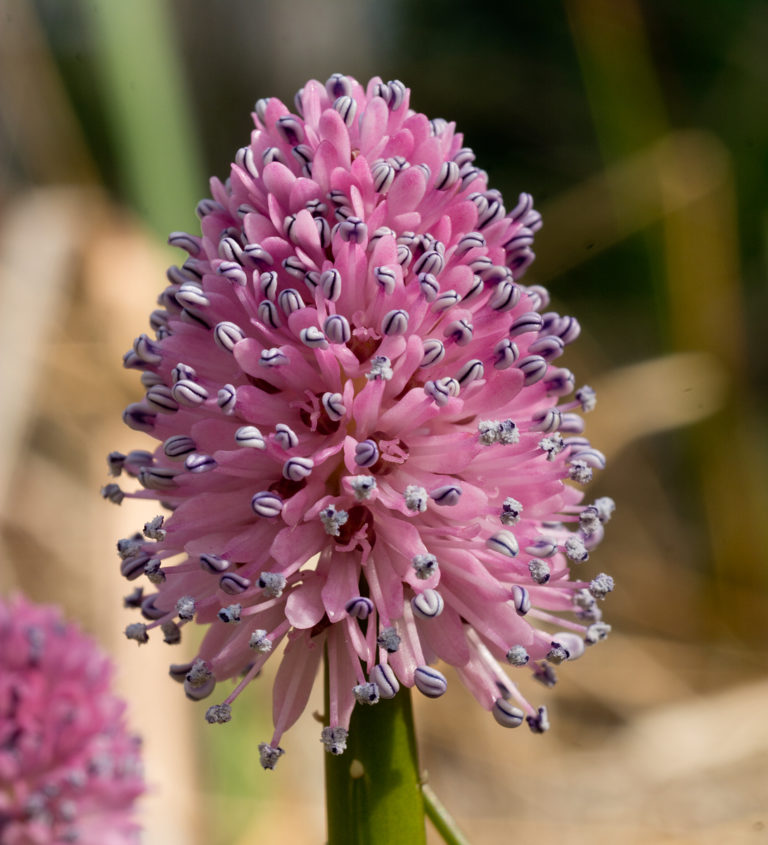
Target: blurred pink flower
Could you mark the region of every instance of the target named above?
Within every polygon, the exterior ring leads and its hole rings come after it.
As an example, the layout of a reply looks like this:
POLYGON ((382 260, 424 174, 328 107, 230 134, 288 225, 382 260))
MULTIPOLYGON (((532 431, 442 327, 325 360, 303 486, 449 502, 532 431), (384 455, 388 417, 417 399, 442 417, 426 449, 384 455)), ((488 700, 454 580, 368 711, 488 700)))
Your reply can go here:
POLYGON ((134 801, 144 790, 138 738, 127 734, 124 722, 125 703, 110 693, 111 664, 96 644, 73 625, 64 622, 57 608, 35 605, 18 596, 7 602, 0 599, 0 841, 5 845, 46 845, 50 843, 76 842, 85 845, 120 845, 138 841, 138 828, 132 817, 134 801))
POLYGON ((608 632, 596 603, 613 587, 609 576, 570 580, 570 562, 585 562, 614 506, 608 498, 584 508, 580 486, 605 459, 583 436, 582 416, 596 401, 588 386, 576 391, 573 373, 552 364, 580 331, 577 320, 548 311, 546 290, 520 284, 541 219, 526 193, 509 212, 451 123, 411 111, 405 86, 373 78, 365 89, 350 77, 335 74, 324 85, 312 80, 296 95, 295 114, 276 98, 257 101, 251 143, 237 152, 228 182, 211 181, 212 197, 198 204, 203 237, 174 232, 169 241, 190 254, 182 266, 168 270, 169 282, 149 320, 156 337, 139 336, 124 364, 141 370, 147 397, 125 409, 126 424, 163 441, 159 449, 110 455, 111 472, 135 475, 145 489, 127 494, 114 482, 102 492, 118 504, 125 495, 156 499, 172 512, 119 544, 123 574, 131 580, 145 574, 157 590, 145 598, 140 588, 129 599, 149 622, 129 625, 127 635, 142 644, 157 626, 172 643, 191 619, 210 627, 194 661, 170 668, 193 700, 208 696, 218 681, 244 676, 223 702, 208 709, 209 722, 228 721, 234 699, 286 639, 274 689, 274 736, 261 746, 262 765, 271 769, 282 752, 278 742, 304 709, 324 649, 329 663, 330 709, 321 740, 332 754, 343 752, 352 708, 394 696, 402 683, 434 698, 446 692, 446 677, 431 665, 437 657, 450 664, 482 705, 504 726, 528 725, 538 733, 549 727, 545 708, 531 706, 497 662, 527 667, 548 686, 555 682, 552 665, 577 656, 608 632))

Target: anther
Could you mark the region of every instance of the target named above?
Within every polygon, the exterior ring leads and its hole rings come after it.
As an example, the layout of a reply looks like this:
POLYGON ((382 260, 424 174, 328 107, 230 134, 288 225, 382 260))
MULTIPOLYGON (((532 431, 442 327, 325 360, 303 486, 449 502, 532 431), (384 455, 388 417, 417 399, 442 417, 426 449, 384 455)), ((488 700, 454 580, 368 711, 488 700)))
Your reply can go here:
POLYGON ((295 432, 285 423, 277 423, 275 427, 275 432, 274 436, 275 440, 283 449, 288 450, 296 447, 299 443, 299 439, 295 432))
POLYGON ((321 741, 327 752, 337 756, 341 755, 347 748, 348 731, 341 727, 333 727, 327 726, 322 729, 321 736, 321 741))
POLYGON ((596 392, 590 387, 585 385, 575 392, 575 399, 581 404, 583 412, 591 412, 596 406, 596 392))
POLYGON ((367 439, 356 444, 355 449, 355 461, 358 466, 365 467, 369 467, 375 464, 379 458, 379 451, 376 442, 370 439, 367 439))
POLYGON ((125 494, 117 483, 110 483, 101 488, 100 494, 103 498, 115 504, 120 505, 125 497, 125 494))
POLYGON ((601 523, 605 523, 609 521, 616 507, 614 500, 609 497, 601 497, 594 502, 594 506, 597 510, 599 519, 601 523))
POLYGON ((393 372, 390 360, 387 356, 377 355, 370 359, 370 370, 365 374, 368 381, 377 380, 390 380, 393 376, 393 372))
POLYGON ((421 693, 430 698, 436 698, 441 696, 447 691, 447 681, 444 675, 434 668, 427 666, 420 666, 414 672, 414 684, 421 693))
POLYGON ((158 515, 151 520, 145 523, 143 530, 144 535, 148 538, 153 540, 160 541, 164 540, 167 532, 162 527, 164 520, 164 515, 158 515))
POLYGON ((204 553, 200 555, 200 563, 203 570, 211 574, 220 574, 226 571, 230 565, 230 561, 213 554, 204 553))
POLYGON ((323 330, 325 335, 330 343, 343 344, 348 343, 351 338, 351 329, 347 318, 342 315, 335 314, 327 317, 323 325, 323 330))
POLYGON ((249 648, 259 653, 264 654, 271 652, 273 646, 273 642, 268 636, 268 632, 264 629, 257 629, 252 632, 249 641, 249 648))
POLYGON ((461 301, 461 297, 456 291, 451 289, 440 294, 432 301, 431 309, 433 313, 441 313, 456 305, 461 301))
POLYGON ((242 608, 241 604, 232 604, 220 609, 217 614, 218 618, 223 622, 227 624, 238 624, 241 620, 241 614, 242 608))
POLYGON ((550 566, 543 560, 536 558, 532 558, 529 562, 528 566, 531 577, 534 582, 538 584, 544 584, 549 581, 551 574, 550 566))
POLYGON ((445 377, 435 381, 431 380, 426 382, 423 389, 435 402, 440 407, 446 405, 451 398, 455 398, 460 393, 460 387, 459 383, 456 379, 449 377, 445 377))
POLYGON ((458 346, 465 346, 472 340, 473 332, 472 324, 467 319, 460 319, 450 323, 444 330, 443 333, 446 338, 453 339, 458 346))
POLYGON ((368 499, 377 486, 376 480, 373 476, 363 475, 350 476, 349 482, 358 501, 368 499))
POLYGON ((506 337, 495 345, 493 350, 494 358, 494 369, 504 370, 515 364, 519 357, 519 351, 517 345, 506 337))
POLYGON ((514 666, 519 667, 526 665, 530 660, 527 650, 521 645, 512 646, 507 652, 506 658, 509 663, 514 666))
POLYGON ((397 276, 395 272, 391 267, 385 266, 378 266, 374 268, 374 276, 378 284, 383 290, 385 294, 390 295, 395 291, 397 276))
POLYGON ((423 619, 431 619, 437 617, 443 612, 444 606, 444 601, 442 597, 436 590, 430 589, 426 589, 420 594, 411 599, 411 604, 414 614, 423 619))
POLYGON ((526 333, 537 333, 541 330, 542 324, 542 316, 538 312, 532 311, 523 314, 512 322, 508 333, 511 338, 519 336, 526 333))
POLYGON ((150 387, 146 394, 146 404, 153 410, 162 413, 170 414, 178 411, 179 404, 174 397, 171 388, 163 384, 157 384, 150 387))
POLYGON ((345 609, 348 615, 359 620, 365 620, 373 612, 374 608, 373 602, 367 597, 358 596, 346 602, 345 609))
POLYGON ((518 615, 522 616, 527 614, 531 608, 531 603, 529 593, 525 588, 515 584, 512 588, 511 599, 518 615))
POLYGON ((350 127, 354 120, 357 109, 357 103, 351 96, 346 95, 338 97, 333 104, 333 108, 339 113, 346 126, 350 127))
POLYGON ((530 386, 541 380, 547 374, 548 365, 544 358, 538 355, 531 355, 521 359, 516 366, 524 373, 524 386, 530 386))
POLYGON ((328 416, 331 420, 336 421, 340 420, 345 414, 347 409, 343 403, 343 398, 342 394, 338 393, 325 392, 322 397, 322 405, 328 416))
POLYGON ((258 319, 265 325, 277 330, 281 325, 281 321, 275 304, 270 299, 266 299, 260 302, 257 309, 258 319))
POLYGON ((224 703, 221 704, 213 705, 207 709, 205 716, 206 721, 210 724, 221 724, 229 722, 231 719, 231 705, 224 703))
POLYGON ((589 589, 590 594, 597 599, 604 599, 606 595, 614 589, 614 579, 610 576, 604 573, 600 573, 597 577, 590 582, 589 589))
POLYGON ((514 535, 506 529, 502 529, 489 537, 486 541, 486 546, 490 549, 508 557, 516 557, 519 551, 519 545, 514 535))
POLYGON ((393 669, 387 664, 376 664, 371 671, 369 677, 370 681, 376 684, 379 690, 379 694, 380 698, 391 699, 396 695, 400 687, 399 683, 393 669))
POLYGON ((412 559, 412 566, 418 579, 422 580, 426 580, 438 573, 439 567, 437 559, 434 555, 428 553, 426 554, 417 554, 412 559))
POLYGON ((601 622, 597 622, 588 626, 584 637, 586 645, 592 645, 606 638, 611 631, 611 627, 609 624, 601 622))
POLYGON ((262 572, 259 577, 258 581, 258 585, 267 596, 277 598, 281 596, 286 586, 286 577, 279 573, 269 572, 262 572))
POLYGON ((148 643, 149 638, 147 632, 147 624, 137 622, 129 624, 124 631, 126 637, 131 640, 135 640, 139 645, 148 643))
POLYGON ((328 342, 323 333, 316 327, 311 326, 301 330, 299 334, 300 340, 307 346, 314 349, 328 349, 328 342))
POLYGON ((296 289, 289 288, 280 292, 278 299, 278 303, 286 316, 289 316, 293 313, 304 308, 305 304, 300 294, 296 289))
POLYGON ((279 516, 283 508, 283 500, 279 495, 270 491, 262 491, 257 493, 252 497, 251 506, 256 515, 265 518, 273 518, 279 516))
POLYGON ((281 747, 275 747, 263 742, 258 745, 261 766, 266 770, 274 770, 278 760, 285 752, 281 747))
POLYGON ((230 415, 234 413, 237 401, 237 394, 235 385, 227 384, 218 390, 217 397, 217 405, 225 414, 230 415))
POLYGON ((247 425, 237 429, 235 433, 235 441, 239 446, 261 450, 266 449, 266 442, 259 429, 254 426, 247 425))
POLYGON ((361 218, 351 216, 339 224, 339 235, 343 241, 353 243, 362 244, 367 241, 367 226, 361 218))
POLYGON ((482 362, 478 359, 471 359, 464 364, 456 375, 456 378, 462 388, 474 381, 484 378, 484 367, 482 362))
POLYGON ((440 362, 445 356, 445 347, 442 341, 433 338, 429 338, 423 341, 423 356, 419 366, 422 368, 430 367, 440 362))
POLYGON ((328 536, 339 536, 341 527, 348 521, 348 513, 343 510, 336 510, 335 504, 331 504, 327 507, 319 512, 319 517, 328 536))
POLYGON ((343 74, 337 73, 333 73, 325 83, 326 90, 329 96, 332 100, 351 93, 352 88, 348 79, 343 74))
POLYGON ((544 706, 540 706, 535 716, 530 715, 525 718, 532 732, 540 735, 550 729, 550 725, 548 718, 547 708, 544 706))
POLYGON ((430 496, 436 504, 443 506, 454 506, 458 504, 460 500, 462 492, 461 487, 455 484, 448 484, 440 487, 430 492, 430 496))
MULTIPOLYGON (((398 651, 401 639, 394 627, 386 627, 380 629, 377 639, 377 644, 388 653, 394 653, 398 651)), ((379 685, 381 690, 383 688, 379 685)))
POLYGON ((342 284, 341 275, 337 269, 330 269, 320 274, 318 286, 324 297, 329 300, 335 302, 340 298, 342 290, 342 284))
POLYGON ((407 485, 404 496, 406 507, 413 512, 423 512, 427 510, 428 497, 427 492, 423 487, 416 485, 407 485))
POLYGON ((294 146, 304 141, 304 131, 303 126, 300 120, 292 115, 286 115, 277 119, 275 127, 288 144, 294 146))
POLYGON ((298 483, 309 477, 314 466, 313 460, 309 458, 297 457, 292 457, 284 463, 282 470, 282 474, 285 479, 298 483))
POLYGON ((194 597, 186 595, 178 599, 176 603, 176 611, 180 619, 184 621, 191 621, 194 617, 196 607, 194 597))
POLYGON ((172 389, 172 395, 178 404, 193 408, 203 404, 208 398, 208 392, 204 387, 188 378, 182 378, 176 382, 172 389))
POLYGON ((375 163, 372 169, 372 173, 374 190, 381 194, 386 194, 391 186, 396 174, 395 168, 389 163, 385 161, 380 161, 375 163))
POLYGON ((458 182, 460 177, 459 166, 455 161, 446 161, 441 164, 434 186, 436 190, 447 190, 451 188, 458 182))
POLYGON ((523 510, 523 505, 518 501, 511 497, 507 497, 503 502, 499 519, 503 525, 508 526, 515 525, 519 520, 523 510))
POLYGON ((382 320, 381 327, 382 333, 389 336, 403 335, 407 332, 409 317, 408 312, 402 309, 396 309, 387 313, 382 320))
POLYGON ((261 292, 265 298, 271 301, 275 300, 277 292, 278 276, 275 271, 268 271, 261 274, 259 284, 261 292))
POLYGON ((516 707, 506 700, 502 698, 497 698, 491 710, 493 716, 497 723, 504 727, 512 728, 519 727, 524 720, 525 715, 523 711, 516 707))
POLYGON ((380 696, 379 689, 376 683, 370 681, 369 683, 359 684, 353 687, 353 694, 358 704, 374 705, 378 703, 380 696))

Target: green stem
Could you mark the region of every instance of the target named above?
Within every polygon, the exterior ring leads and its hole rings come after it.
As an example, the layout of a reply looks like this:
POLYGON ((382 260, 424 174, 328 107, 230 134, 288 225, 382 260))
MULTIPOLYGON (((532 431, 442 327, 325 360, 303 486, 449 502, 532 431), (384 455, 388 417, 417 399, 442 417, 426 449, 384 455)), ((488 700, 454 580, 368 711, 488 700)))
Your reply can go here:
POLYGON ((423 800, 421 791, 410 692, 408 688, 402 688, 392 700, 382 700, 374 706, 356 705, 352 716, 347 747, 344 754, 338 757, 327 754, 325 767, 328 834, 328 845, 390 845, 395 842, 405 845, 425 845, 426 841, 423 800))
POLYGON ((426 814, 443 840, 448 845, 470 845, 468 841, 435 793, 428 784, 423 784, 422 789, 426 814))

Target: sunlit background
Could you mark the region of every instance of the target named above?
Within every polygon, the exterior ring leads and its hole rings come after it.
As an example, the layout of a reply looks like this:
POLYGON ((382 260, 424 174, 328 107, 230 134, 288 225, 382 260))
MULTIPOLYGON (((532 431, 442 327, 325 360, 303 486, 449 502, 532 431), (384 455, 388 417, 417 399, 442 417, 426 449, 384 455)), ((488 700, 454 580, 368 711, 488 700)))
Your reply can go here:
POLYGON ((766 362, 764 335, 768 174, 768 6, 761 0, 458 2, 450 0, 218 0, 0 0, 0 514, 0 590, 60 603, 114 654, 135 729, 144 735, 149 795, 141 807, 147 845, 315 844, 324 842, 322 752, 312 711, 323 707, 319 695, 283 743, 288 751, 275 772, 261 772, 256 745, 270 735, 269 677, 239 702, 232 724, 212 728, 167 675, 167 664, 190 658, 192 647, 127 643, 120 634, 128 620, 114 544, 156 514, 133 502, 116 509, 99 497, 110 449, 147 448, 142 436, 121 426, 121 410, 141 395, 137 374, 121 370, 121 354, 142 331, 175 254, 164 245, 168 230, 196 227, 194 208, 212 174, 226 176, 234 151, 248 141, 254 100, 274 94, 289 104, 305 79, 339 72, 404 80, 417 110, 454 120, 509 204, 522 189, 533 193, 546 222, 536 241, 537 260, 526 279, 549 286, 556 310, 577 315, 585 331, 567 355, 567 365, 598 390, 598 409, 587 419, 589 436, 610 460, 589 493, 614 497, 619 507, 594 563, 618 579, 606 610, 614 635, 563 671, 557 689, 532 691, 551 708, 553 729, 544 736, 502 731, 456 682, 440 701, 417 701, 418 733, 424 774, 473 843, 756 843, 768 841, 767 503, 766 362))

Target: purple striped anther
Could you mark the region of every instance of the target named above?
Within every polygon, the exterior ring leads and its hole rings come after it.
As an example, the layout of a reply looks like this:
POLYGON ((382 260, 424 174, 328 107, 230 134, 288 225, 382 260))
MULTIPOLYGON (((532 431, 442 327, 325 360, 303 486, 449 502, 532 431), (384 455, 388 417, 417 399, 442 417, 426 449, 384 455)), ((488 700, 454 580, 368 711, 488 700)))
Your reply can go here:
POLYGON ((379 458, 379 451, 376 442, 370 439, 367 439, 356 444, 355 449, 355 461, 358 466, 365 467, 369 467, 375 464, 379 458))
POLYGON ((296 457, 292 457, 285 462, 282 470, 282 474, 285 479, 295 482, 300 482, 309 477, 314 466, 314 462, 310 458, 296 457))
POLYGON ((174 435, 165 440, 162 447, 165 455, 170 458, 176 460, 180 460, 196 450, 196 443, 192 438, 186 435, 174 435))
POLYGON ((440 362, 445 356, 445 346, 441 340, 433 338, 429 338, 423 341, 423 356, 419 366, 422 368, 430 367, 440 362))
POLYGON ((342 291, 342 281, 340 272, 334 268, 321 273, 318 284, 319 289, 325 298, 331 301, 336 301, 340 298, 342 291))
POLYGON ((203 570, 211 574, 220 574, 228 570, 230 566, 230 561, 213 554, 204 553, 200 555, 200 565, 203 570))
POLYGON ((330 419, 334 421, 338 421, 342 419, 346 413, 346 408, 343 402, 343 396, 339 393, 327 392, 323 394, 321 401, 324 409, 330 419))
POLYGON ((358 596, 346 602, 345 609, 349 616, 362 620, 367 619, 374 610, 374 603, 367 597, 358 596))
POLYGON ((425 619, 431 619, 437 617, 443 612, 444 606, 444 601, 441 595, 435 589, 427 589, 411 599, 411 604, 414 614, 420 618, 425 619))
POLYGON ((235 441, 239 446, 261 450, 266 449, 266 442, 260 431, 256 426, 242 426, 235 431, 235 441))
POLYGON ((252 497, 251 506, 256 515, 265 518, 273 518, 279 516, 283 508, 283 500, 278 494, 268 491, 262 491, 257 493, 252 497))
POLYGON ((538 355, 529 355, 520 360, 516 365, 524 373, 524 386, 530 386, 536 383, 545 377, 548 369, 548 365, 545 359, 538 355))
POLYGON ((519 544, 513 533, 503 528, 489 537, 486 541, 486 546, 490 549, 503 555, 509 557, 516 557, 519 551, 519 544))
POLYGON ((327 317, 323 325, 323 332, 330 343, 339 344, 345 344, 349 342, 351 338, 351 330, 349 322, 343 315, 335 314, 327 317))
POLYGON ((277 423, 275 427, 274 439, 283 449, 288 450, 297 447, 299 443, 298 436, 291 427, 284 423, 277 423))
POLYGON ((229 595, 238 595, 248 590, 251 585, 250 579, 233 572, 227 572, 219 578, 219 588, 229 595))
POLYGON ((381 329, 382 333, 389 336, 404 335, 408 329, 409 316, 408 312, 402 309, 396 309, 387 313, 382 320, 381 325, 381 329))
POLYGON ((460 486, 456 484, 448 484, 438 487, 430 492, 430 497, 437 505, 444 506, 454 506, 458 504, 461 498, 462 491, 460 486))
POLYGON ((371 682, 376 684, 379 690, 380 697, 386 699, 392 699, 396 695, 400 688, 400 686, 394 671, 390 665, 378 663, 374 666, 370 673, 369 678, 371 682))
POLYGON ((531 600, 527 589, 519 585, 512 586, 511 599, 514 607, 517 613, 522 616, 527 614, 531 608, 531 600))
POLYGON ((497 723, 504 727, 513 728, 518 727, 523 723, 525 715, 523 711, 506 700, 502 698, 497 698, 491 710, 493 716, 497 723))
POLYGON ((172 389, 172 394, 177 403, 186 407, 193 408, 203 404, 208 398, 208 391, 201 385, 188 378, 182 378, 175 383, 172 389))
POLYGON ((364 244, 367 240, 367 225, 358 217, 351 216, 339 224, 339 235, 343 241, 360 244, 364 244))
POLYGON ((185 469, 190 472, 195 473, 201 473, 208 472, 216 468, 217 464, 216 460, 210 455, 199 453, 192 453, 185 458, 185 469))
POLYGON ((414 684, 421 693, 430 698, 436 698, 441 696, 447 691, 447 681, 444 675, 434 668, 427 666, 419 666, 414 672, 414 684))

